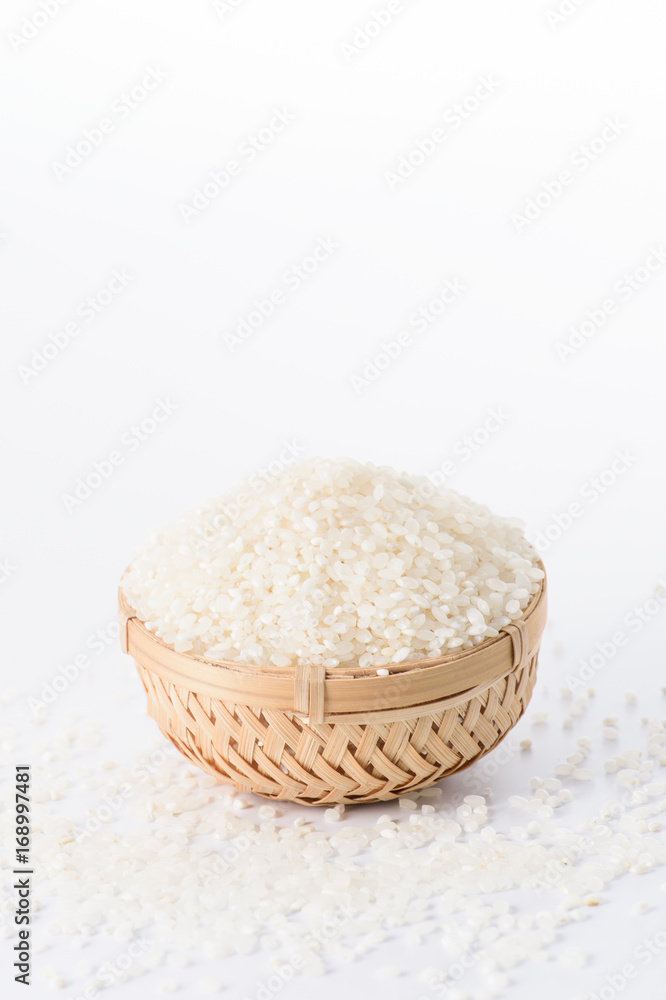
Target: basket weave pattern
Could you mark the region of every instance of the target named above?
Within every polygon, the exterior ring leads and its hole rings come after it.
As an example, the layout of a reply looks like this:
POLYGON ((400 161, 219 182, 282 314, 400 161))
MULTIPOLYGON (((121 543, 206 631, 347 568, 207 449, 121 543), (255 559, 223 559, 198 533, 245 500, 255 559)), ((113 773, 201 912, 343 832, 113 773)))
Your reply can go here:
POLYGON ((522 618, 506 627, 499 637, 468 650, 434 660, 393 666, 391 676, 377 677, 375 669, 300 667, 285 670, 208 660, 176 652, 147 631, 120 593, 121 643, 133 657, 147 695, 148 710, 164 734, 193 763, 241 791, 313 805, 388 800, 426 786, 473 763, 499 743, 524 712, 535 684, 539 643, 546 617, 545 581, 522 618))
POLYGON ((225 703, 164 681, 141 665, 137 668, 148 697, 148 710, 164 734, 190 761, 241 790, 277 799, 298 801, 309 804, 349 803, 388 799, 428 785, 471 764, 493 748, 517 722, 529 701, 536 678, 537 654, 520 667, 478 694, 447 709, 401 721, 355 724, 310 724, 287 713, 225 703))

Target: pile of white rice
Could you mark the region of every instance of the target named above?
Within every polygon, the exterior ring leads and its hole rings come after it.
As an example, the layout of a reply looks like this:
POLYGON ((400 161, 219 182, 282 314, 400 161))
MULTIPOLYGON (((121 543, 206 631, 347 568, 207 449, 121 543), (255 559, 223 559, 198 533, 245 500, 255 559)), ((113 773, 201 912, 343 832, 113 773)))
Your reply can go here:
POLYGON ((154 531, 136 554, 121 584, 128 600, 149 630, 180 652, 192 651, 211 658, 285 666, 298 663, 381 667, 471 647, 497 635, 501 626, 521 617, 543 576, 537 554, 523 535, 521 521, 500 516, 452 490, 435 488, 427 478, 346 459, 312 458, 286 467, 268 481, 254 478, 183 515, 175 524, 154 531))

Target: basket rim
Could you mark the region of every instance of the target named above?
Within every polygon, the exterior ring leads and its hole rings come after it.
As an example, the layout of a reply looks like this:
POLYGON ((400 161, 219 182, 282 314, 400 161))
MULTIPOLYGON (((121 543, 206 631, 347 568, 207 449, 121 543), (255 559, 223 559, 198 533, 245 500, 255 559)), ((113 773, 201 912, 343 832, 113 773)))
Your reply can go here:
POLYGON ((326 668, 322 665, 304 664, 287 667, 245 664, 239 661, 215 661, 187 652, 179 652, 149 631, 136 615, 119 588, 120 636, 123 652, 130 654, 138 664, 144 684, 152 684, 151 674, 173 685, 174 698, 181 699, 177 689, 184 689, 229 704, 267 711, 287 712, 307 719, 310 724, 333 723, 365 724, 370 721, 403 720, 450 707, 487 689, 516 670, 522 670, 538 650, 546 619, 547 582, 545 571, 539 587, 522 616, 503 627, 499 635, 468 649, 456 650, 442 657, 394 664, 387 674, 378 675, 376 667, 326 668))
MULTIPOLYGON (((244 672, 250 675, 259 674, 281 679, 294 679, 301 668, 295 663, 283 668, 272 664, 252 664, 239 660, 215 659, 189 651, 176 653, 173 644, 167 643, 148 629, 129 603, 120 585, 118 591, 118 600, 121 623, 121 639, 123 651, 127 653, 127 638, 123 634, 131 626, 159 645, 180 657, 211 667, 244 672)), ((507 632, 500 631, 498 636, 491 637, 472 647, 454 650, 441 656, 385 665, 382 669, 388 669, 389 675, 404 674, 457 663, 464 659, 486 652, 493 646, 506 641, 507 632)), ((357 663, 323 668, 322 673, 326 680, 377 677, 377 666, 360 667, 357 663)), ((535 593, 520 618, 513 620, 511 624, 521 622, 528 623, 543 605, 547 592, 547 579, 543 563, 540 559, 536 564, 544 574, 535 593)), ((312 665, 306 665, 306 669, 312 669, 312 665)))

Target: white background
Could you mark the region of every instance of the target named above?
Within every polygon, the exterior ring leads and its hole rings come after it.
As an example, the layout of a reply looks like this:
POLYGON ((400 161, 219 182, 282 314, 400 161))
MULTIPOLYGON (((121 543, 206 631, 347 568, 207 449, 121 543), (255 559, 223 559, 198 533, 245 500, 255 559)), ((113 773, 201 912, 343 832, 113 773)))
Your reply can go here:
MULTIPOLYGON (((557 706, 547 727, 532 731, 527 719, 515 733, 536 740, 530 762, 493 784, 494 822, 501 827, 504 797, 563 758, 578 735, 598 736, 601 717, 618 712, 627 686, 640 692, 636 714, 663 712, 665 625, 659 614, 597 675, 595 706, 568 736, 561 728, 558 688, 666 578, 663 382, 666 263, 655 268, 634 294, 622 296, 617 285, 666 244, 663 10, 655 1, 583 0, 557 22, 555 1, 404 0, 380 35, 352 51, 357 31, 383 4, 248 0, 232 4, 72 0, 35 31, 25 24, 41 9, 27 0, 4 0, 1 17, 3 103, 0 268, 4 290, 3 530, 4 685, 21 691, 6 717, 30 753, 27 699, 114 617, 116 581, 144 533, 278 457, 287 441, 307 454, 346 455, 430 474, 454 460, 448 484, 504 513, 523 517, 533 539, 576 501, 581 515, 543 553, 549 576, 551 625, 544 642, 535 707, 557 706), (255 302, 285 287, 281 276, 327 237, 340 247, 234 351, 224 340, 255 302), (213 172, 235 157, 243 171, 188 224, 182 209, 213 172), (389 185, 387 173, 438 125, 448 137, 404 183, 389 185), (424 333, 409 326, 410 314, 437 296, 449 278, 467 289, 424 333), (555 347, 610 297, 619 304, 615 313, 563 361, 555 347), (412 339, 386 371, 359 390, 352 378, 404 329, 412 339), (294 119, 250 164, 239 152, 242 143, 269 123, 276 108, 294 119), (133 279, 91 323, 82 318, 80 304, 106 286, 115 268, 133 279), (57 163, 107 116, 114 129, 59 180, 57 163), (124 460, 84 502, 65 499, 115 449, 124 460), (126 118, 111 110, 153 68, 167 76, 126 118), (509 416, 466 462, 456 442, 480 429, 492 408, 509 416), (473 94, 481 78, 492 79, 494 91, 457 129, 446 112, 473 94), (175 412, 136 448, 128 440, 161 398, 175 403, 175 412), (625 472, 592 502, 588 483, 611 465, 618 449, 630 456, 625 472), (39 371, 35 356, 72 320, 80 332, 39 371), (610 119, 620 133, 606 148, 577 166, 610 119), (548 204, 543 188, 568 169, 572 182, 548 204), (537 218, 522 226, 515 220, 541 191, 537 218)), ((576 974, 555 965, 520 971, 506 995, 568 998, 598 988, 615 965, 611 939, 632 944, 662 926, 656 877, 653 910, 631 928, 626 913, 638 890, 630 885, 584 929, 592 963, 576 974)), ((126 759, 153 738, 138 685, 115 646, 95 661, 93 678, 49 710, 39 740, 75 707, 100 721, 112 750, 122 688, 133 708, 118 751, 126 759)), ((406 975, 383 987, 386 997, 418 997, 415 971, 433 959, 397 944, 364 965, 333 971, 323 982, 291 984, 290 998, 371 986, 374 965, 397 960, 406 975)), ((251 987, 261 968, 255 959, 221 971, 232 997, 251 987)), ((625 995, 657 1000, 660 988, 648 971, 625 995)), ((71 959, 61 940, 49 949, 49 964, 66 970, 71 959)), ((147 988, 142 980, 110 992, 131 1000, 147 988)))

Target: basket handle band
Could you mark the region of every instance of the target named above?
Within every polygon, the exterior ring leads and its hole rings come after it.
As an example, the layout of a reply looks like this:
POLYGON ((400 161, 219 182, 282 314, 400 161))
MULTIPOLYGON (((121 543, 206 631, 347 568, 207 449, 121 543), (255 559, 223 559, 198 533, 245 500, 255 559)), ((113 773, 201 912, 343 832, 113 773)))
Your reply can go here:
POLYGON ((294 682, 294 711, 298 714, 306 715, 310 724, 322 724, 324 720, 325 698, 325 667, 321 665, 300 665, 296 667, 294 682))
POLYGON ((529 645, 529 637, 527 629, 527 623, 523 620, 518 620, 502 627, 501 631, 508 633, 511 636, 513 644, 513 660, 512 669, 520 668, 522 670, 526 665, 530 656, 529 645))
POLYGON ((125 654, 129 654, 129 621, 136 617, 134 610, 130 608, 122 602, 119 607, 119 635, 122 652, 125 654))

